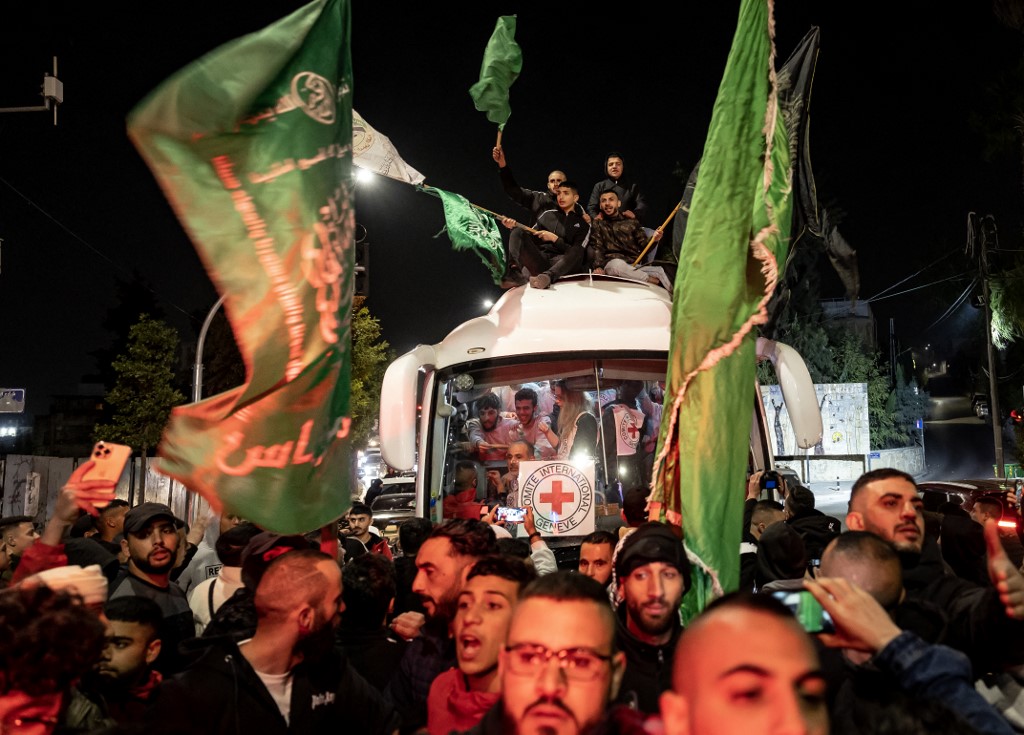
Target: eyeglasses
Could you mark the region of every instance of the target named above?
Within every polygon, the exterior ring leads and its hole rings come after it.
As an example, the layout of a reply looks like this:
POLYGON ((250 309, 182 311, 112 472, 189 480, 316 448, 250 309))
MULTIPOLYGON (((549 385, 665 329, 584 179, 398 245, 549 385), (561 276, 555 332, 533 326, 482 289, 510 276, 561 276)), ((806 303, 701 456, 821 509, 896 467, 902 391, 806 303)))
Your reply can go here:
POLYGON ((592 681, 602 674, 602 664, 610 661, 612 657, 584 648, 574 648, 552 651, 541 645, 523 643, 507 647, 509 669, 513 674, 524 676, 536 675, 545 669, 552 658, 557 659, 559 666, 568 679, 578 681, 592 681))

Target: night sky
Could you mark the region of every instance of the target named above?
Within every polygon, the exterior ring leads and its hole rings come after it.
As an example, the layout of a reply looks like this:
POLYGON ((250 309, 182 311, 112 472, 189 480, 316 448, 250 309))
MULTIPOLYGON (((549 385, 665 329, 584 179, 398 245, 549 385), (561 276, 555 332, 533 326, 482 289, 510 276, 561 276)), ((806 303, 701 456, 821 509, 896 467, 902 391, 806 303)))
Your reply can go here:
MULTIPOLYGON (((97 371, 89 352, 110 342, 100 323, 113 302, 114 275, 143 277, 186 342, 194 342, 199 325, 190 314, 204 314, 217 298, 194 250, 124 129, 127 112, 168 75, 222 43, 266 25, 302 3, 183 2, 133 4, 129 12, 83 3, 41 2, 0 11, 0 108, 38 104, 38 87, 56 54, 66 95, 55 128, 45 112, 0 114, 0 387, 27 387, 30 412, 44 412, 49 394, 73 391, 83 375, 97 371)), ((356 108, 429 182, 514 217, 522 212, 504 197, 490 153, 496 130, 474 107, 466 90, 477 80, 482 52, 498 15, 518 13, 517 37, 524 54, 524 71, 511 90, 511 115, 503 143, 520 184, 541 189, 548 170, 560 167, 579 183, 583 198, 603 175, 604 154, 616 149, 647 194, 654 227, 668 214, 683 190, 675 169, 689 170, 699 158, 735 23, 738 2, 680 3, 677 10, 644 2, 625 5, 623 14, 581 15, 586 3, 440 5, 354 1, 352 34, 356 108)), ((859 253, 863 297, 869 297, 963 244, 968 211, 995 214, 1004 248, 1020 247, 1020 160, 1012 151, 988 162, 983 156, 984 141, 968 122, 991 106, 985 88, 1021 59, 1021 34, 998 25, 986 3, 963 3, 963 9, 894 16, 898 3, 783 2, 776 13, 779 64, 813 24, 821 27, 821 50, 811 102, 811 151, 821 199, 843 210, 842 232, 859 253)), ((500 294, 473 253, 453 253, 446 237, 434 238, 444 225, 440 201, 395 182, 381 180, 357 193, 357 221, 367 229, 371 250, 371 308, 397 351, 440 340, 455 325, 484 311, 482 301, 500 294)), ((908 345, 964 288, 951 283, 874 304, 880 327, 891 317, 908 345)), ((823 258, 827 297, 842 295, 823 258)))

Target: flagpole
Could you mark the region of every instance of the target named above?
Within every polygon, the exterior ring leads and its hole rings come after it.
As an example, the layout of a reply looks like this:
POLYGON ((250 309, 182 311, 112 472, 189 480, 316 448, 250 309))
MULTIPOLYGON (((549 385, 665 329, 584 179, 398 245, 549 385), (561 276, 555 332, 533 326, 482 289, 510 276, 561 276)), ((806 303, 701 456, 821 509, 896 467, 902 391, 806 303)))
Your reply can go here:
MULTIPOLYGON (((661 226, 657 228, 656 233, 663 233, 665 228, 676 214, 681 206, 682 202, 681 200, 670 213, 670 214, 661 226)), ((634 267, 638 265, 652 246, 656 239, 656 235, 651 237, 651 238, 647 245, 636 259, 633 264, 634 267)))
MULTIPOLYGON (((503 215, 471 202, 466 202, 474 208, 483 212, 499 220, 506 219, 512 219, 503 215)), ((517 226, 533 234, 539 234, 540 231, 522 224, 514 219, 516 228, 517 226)), ((422 189, 430 189, 435 188, 424 183, 417 186, 422 189)))

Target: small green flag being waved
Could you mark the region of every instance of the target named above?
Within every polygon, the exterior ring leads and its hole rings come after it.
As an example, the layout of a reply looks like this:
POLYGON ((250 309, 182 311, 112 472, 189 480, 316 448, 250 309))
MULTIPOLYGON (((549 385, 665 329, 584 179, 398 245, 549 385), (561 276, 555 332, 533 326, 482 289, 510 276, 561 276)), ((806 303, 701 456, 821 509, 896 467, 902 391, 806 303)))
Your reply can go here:
POLYGON ((510 87, 518 77, 522 67, 522 51, 514 39, 516 27, 516 15, 499 17, 494 31, 486 47, 482 61, 479 81, 470 88, 469 93, 474 101, 477 110, 485 112, 489 121, 498 125, 500 146, 500 132, 504 127, 511 113, 509 98, 510 87))
POLYGON ((473 205, 461 195, 445 191, 436 187, 418 187, 423 191, 442 199, 448 235, 455 250, 473 250, 489 269, 496 284, 499 284, 505 269, 505 256, 501 235, 493 218, 473 205))
POLYGON ((213 507, 226 509, 278 533, 301 533, 320 528, 340 516, 348 499, 350 343, 354 261, 351 167, 352 149, 350 14, 348 0, 316 0, 266 28, 222 46, 169 78, 129 115, 128 131, 188 232, 214 284, 226 297, 224 307, 246 366, 245 385, 173 411, 160 446, 160 471, 206 497, 213 507))

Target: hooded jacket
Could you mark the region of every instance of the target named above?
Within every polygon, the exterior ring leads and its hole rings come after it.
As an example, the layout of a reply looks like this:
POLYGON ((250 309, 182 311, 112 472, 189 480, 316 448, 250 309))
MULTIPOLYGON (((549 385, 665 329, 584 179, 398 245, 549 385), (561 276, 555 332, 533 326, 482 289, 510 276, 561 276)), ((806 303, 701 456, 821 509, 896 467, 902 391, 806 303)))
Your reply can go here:
POLYGON ((1024 663, 1024 621, 1009 619, 996 591, 993 587, 981 587, 950 573, 942 558, 938 545, 932 537, 927 536, 921 554, 901 553, 900 558, 903 570, 903 582, 909 599, 929 601, 945 613, 948 625, 943 643, 965 653, 970 658, 976 677, 994 671, 1000 671, 1006 666, 1024 663))
POLYGON ((673 658, 678 640, 684 629, 677 616, 673 620, 673 627, 669 641, 661 645, 652 645, 639 640, 628 630, 626 605, 621 603, 616 614, 617 621, 616 646, 626 654, 626 666, 616 702, 628 705, 646 714, 655 714, 659 712, 659 697, 662 692, 671 688, 673 658))

